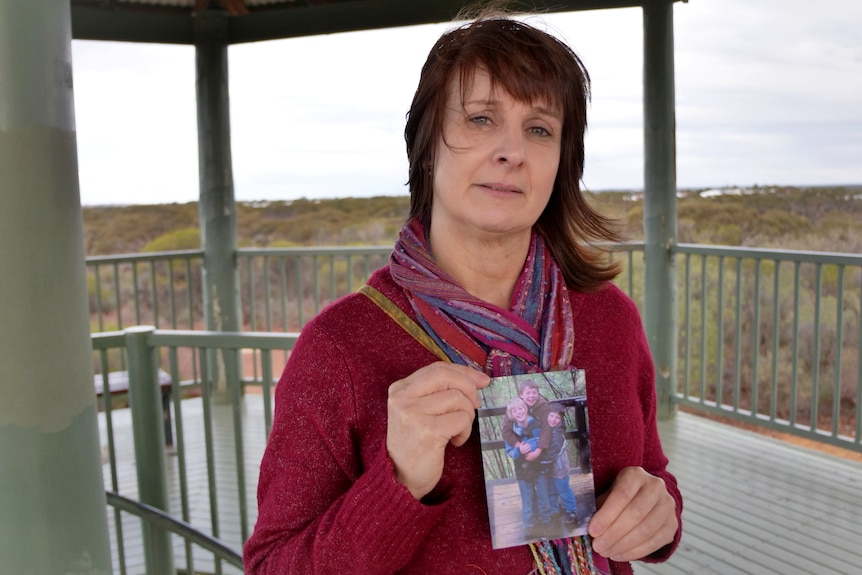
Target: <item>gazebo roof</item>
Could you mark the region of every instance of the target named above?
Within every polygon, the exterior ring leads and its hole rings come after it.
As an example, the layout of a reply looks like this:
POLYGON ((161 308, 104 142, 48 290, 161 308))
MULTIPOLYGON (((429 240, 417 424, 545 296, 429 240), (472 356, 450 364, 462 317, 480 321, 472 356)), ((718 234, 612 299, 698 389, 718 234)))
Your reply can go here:
MULTIPOLYGON (((157 0, 70 0, 72 19, 73 38, 78 39, 183 44, 194 44, 194 16, 204 10, 221 10, 228 15, 228 43, 232 44, 293 37, 451 21, 465 7, 474 3, 463 0, 157 0)), ((511 2, 511 7, 516 10, 544 13, 643 6, 644 0, 537 0, 533 2, 511 2)))

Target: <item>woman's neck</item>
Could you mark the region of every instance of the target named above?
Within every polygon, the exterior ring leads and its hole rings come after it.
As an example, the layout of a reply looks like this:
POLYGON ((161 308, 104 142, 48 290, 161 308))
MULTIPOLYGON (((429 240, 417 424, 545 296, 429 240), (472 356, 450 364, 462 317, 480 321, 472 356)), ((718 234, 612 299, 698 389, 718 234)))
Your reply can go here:
POLYGON ((431 248, 438 266, 473 296, 502 308, 509 309, 515 285, 522 271, 530 243, 530 232, 516 236, 497 234, 482 234, 468 235, 455 233, 451 230, 435 228, 432 222, 430 237, 431 248))

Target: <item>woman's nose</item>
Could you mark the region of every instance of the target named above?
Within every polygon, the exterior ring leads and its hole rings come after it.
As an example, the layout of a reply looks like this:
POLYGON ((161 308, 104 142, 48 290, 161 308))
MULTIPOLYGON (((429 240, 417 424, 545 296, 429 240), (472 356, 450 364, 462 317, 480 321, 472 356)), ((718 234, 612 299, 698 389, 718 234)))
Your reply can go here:
POLYGON ((523 163, 525 155, 524 144, 524 135, 520 128, 514 129, 501 130, 500 139, 494 153, 494 161, 502 164, 519 165, 523 163))

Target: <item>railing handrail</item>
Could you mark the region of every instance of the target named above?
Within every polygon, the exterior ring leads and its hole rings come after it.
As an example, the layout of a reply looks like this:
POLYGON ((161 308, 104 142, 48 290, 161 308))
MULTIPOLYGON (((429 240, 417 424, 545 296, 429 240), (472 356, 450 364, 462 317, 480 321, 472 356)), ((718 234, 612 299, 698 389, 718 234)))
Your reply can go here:
MULTIPOLYGON (((703 255, 756 257, 786 261, 807 261, 814 258, 825 263, 855 265, 862 262, 862 255, 844 252, 829 252, 736 246, 679 243, 671 247, 672 252, 703 255)), ((302 246, 298 247, 254 248, 238 248, 237 253, 241 256, 319 255, 324 256, 347 254, 362 255, 375 255, 392 251, 392 246, 302 246)), ((203 257, 203 250, 172 250, 160 252, 120 254, 93 256, 86 257, 86 264, 104 264, 138 262, 176 258, 203 257)), ((630 249, 642 249, 645 244, 641 241, 624 241, 612 245, 612 251, 624 251, 630 249)))
POLYGON ((695 244, 680 243, 672 248, 672 252, 683 254, 751 258, 755 258, 780 261, 787 261, 808 263, 812 262, 839 265, 862 265, 862 254, 811 251, 765 248, 758 248, 731 246, 695 244))
POLYGON ((119 254, 91 256, 87 256, 85 260, 87 264, 107 264, 155 261, 166 259, 181 259, 197 257, 203 257, 204 251, 200 249, 195 249, 191 250, 175 250, 155 252, 119 254))
POLYGON ((384 254, 392 251, 393 247, 390 244, 385 246, 310 246, 263 248, 238 248, 237 252, 239 256, 253 257, 254 256, 269 256, 298 255, 302 256, 315 255, 325 256, 338 255, 371 255, 384 254))
POLYGON ((112 491, 106 490, 106 496, 108 504, 123 511, 130 513, 159 528, 167 530, 203 548, 212 553, 217 557, 236 567, 243 569, 243 563, 242 556, 219 540, 196 529, 189 524, 161 510, 141 502, 133 500, 112 491))
MULTIPOLYGON (((165 346, 169 347, 192 346, 200 348, 238 349, 279 350, 289 349, 296 341, 299 336, 299 332, 221 332, 201 330, 164 330, 156 329, 148 334, 147 342, 149 346, 165 346)), ((97 332, 91 335, 94 350, 104 350, 125 347, 126 343, 126 331, 97 332)))

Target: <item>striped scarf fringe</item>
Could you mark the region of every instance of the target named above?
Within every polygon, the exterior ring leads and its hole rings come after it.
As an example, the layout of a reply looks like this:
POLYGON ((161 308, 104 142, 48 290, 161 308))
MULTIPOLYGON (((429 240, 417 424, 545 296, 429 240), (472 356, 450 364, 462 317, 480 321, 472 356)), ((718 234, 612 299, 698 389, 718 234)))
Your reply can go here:
POLYGON ((529 544, 536 566, 533 572, 536 575, 602 575, 602 571, 596 569, 592 556, 591 537, 587 535, 584 536, 553 540, 545 540, 529 544))

